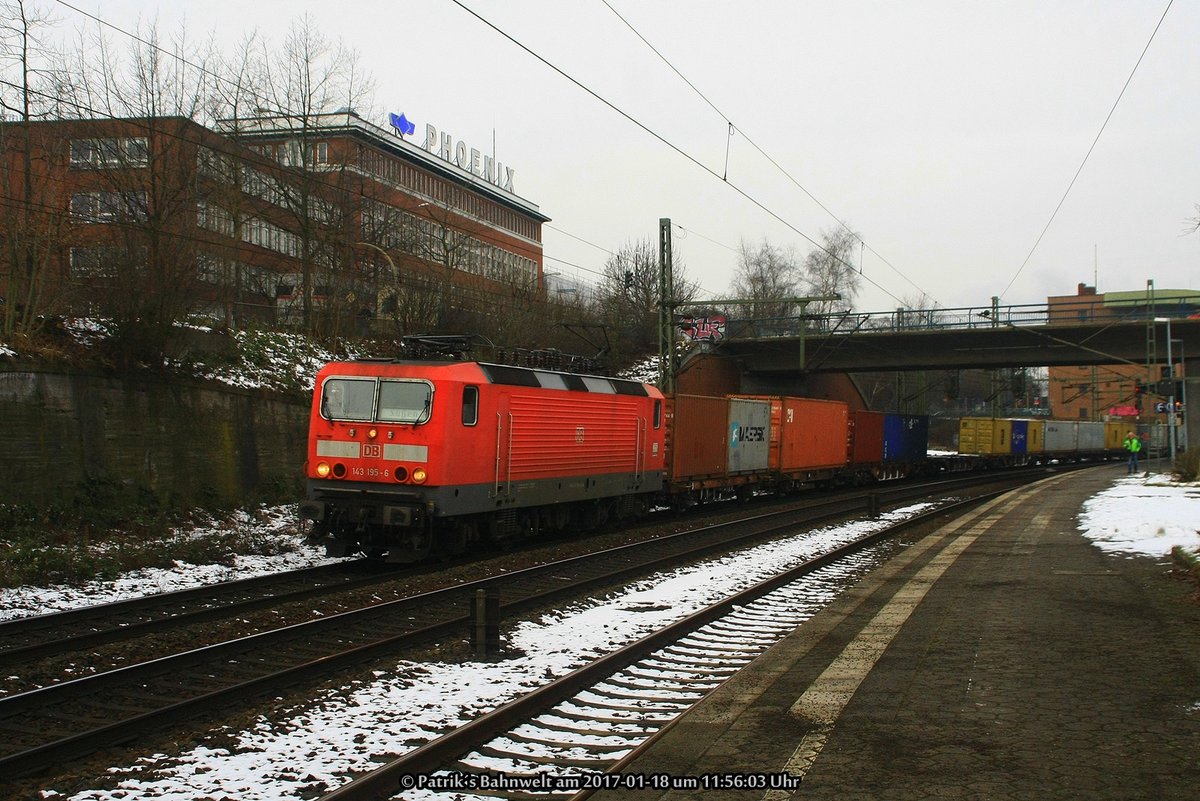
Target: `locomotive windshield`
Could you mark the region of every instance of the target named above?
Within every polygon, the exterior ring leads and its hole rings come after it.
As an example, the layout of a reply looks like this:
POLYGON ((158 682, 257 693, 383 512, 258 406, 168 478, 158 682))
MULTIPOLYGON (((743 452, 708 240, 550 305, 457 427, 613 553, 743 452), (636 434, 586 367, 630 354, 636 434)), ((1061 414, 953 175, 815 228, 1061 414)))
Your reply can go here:
POLYGON ((378 421, 414 424, 426 422, 429 418, 432 396, 432 388, 428 383, 421 381, 405 381, 384 380, 380 382, 378 421))
POLYGON ((321 414, 330 420, 365 422, 385 422, 411 424, 425 423, 429 418, 432 399, 432 386, 425 381, 381 380, 362 378, 331 378, 323 382, 321 404, 321 414))
POLYGON ((325 381, 322 390, 321 412, 324 417, 333 420, 360 421, 372 421, 373 415, 376 383, 374 379, 331 378, 325 381))

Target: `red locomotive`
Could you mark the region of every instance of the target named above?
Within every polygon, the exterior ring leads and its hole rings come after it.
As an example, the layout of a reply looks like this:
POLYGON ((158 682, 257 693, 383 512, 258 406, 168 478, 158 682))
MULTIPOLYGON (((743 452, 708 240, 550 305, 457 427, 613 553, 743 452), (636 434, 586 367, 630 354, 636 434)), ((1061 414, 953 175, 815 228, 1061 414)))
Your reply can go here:
POLYGON ((422 362, 363 360, 327 364, 316 376, 306 465, 307 499, 301 510, 334 556, 360 552, 394 561, 412 561, 433 553, 457 553, 484 539, 502 542, 537 532, 598 525, 610 517, 641 514, 664 484, 664 398, 656 388, 633 381, 472 362, 422 362))

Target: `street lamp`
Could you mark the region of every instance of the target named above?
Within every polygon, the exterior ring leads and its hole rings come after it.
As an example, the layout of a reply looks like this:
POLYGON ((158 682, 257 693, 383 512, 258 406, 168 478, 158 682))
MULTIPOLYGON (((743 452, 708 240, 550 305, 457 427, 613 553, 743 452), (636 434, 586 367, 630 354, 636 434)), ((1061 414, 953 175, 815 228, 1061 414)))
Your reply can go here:
POLYGON ((389 264, 394 280, 400 276, 393 260, 386 250, 379 246, 369 242, 361 241, 352 243, 355 246, 360 246, 372 249, 382 254, 389 264))
MULTIPOLYGON (((398 284, 400 279, 400 274, 392 258, 388 252, 381 247, 373 243, 364 241, 353 242, 353 246, 359 246, 368 248, 374 250, 383 255, 390 267, 390 271, 391 281, 393 285, 398 284)), ((379 282, 376 274, 373 287, 375 295, 374 302, 373 314, 377 315, 380 311, 379 286, 379 282)))
POLYGON ((1171 319, 1156 317, 1155 322, 1162 322, 1166 324, 1167 340, 1167 357, 1170 386, 1167 409, 1168 413, 1169 438, 1171 463, 1174 464, 1176 456, 1175 404, 1174 385, 1174 372, 1171 341, 1171 319))

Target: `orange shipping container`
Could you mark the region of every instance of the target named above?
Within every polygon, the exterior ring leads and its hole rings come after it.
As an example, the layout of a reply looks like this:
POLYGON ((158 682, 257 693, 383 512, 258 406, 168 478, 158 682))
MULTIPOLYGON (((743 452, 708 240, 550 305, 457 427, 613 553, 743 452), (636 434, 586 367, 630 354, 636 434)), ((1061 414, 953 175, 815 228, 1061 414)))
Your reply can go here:
POLYGON ((849 456, 849 416, 848 405, 842 402, 788 397, 783 399, 783 405, 780 466, 784 472, 800 469, 841 467, 847 464, 849 456))
POLYGON ((668 425, 670 478, 675 481, 725 475, 727 469, 728 439, 726 428, 729 406, 729 399, 718 397, 676 395, 668 406, 672 418, 668 425))
POLYGON ((771 453, 769 464, 771 469, 787 473, 799 470, 842 467, 848 463, 850 442, 848 405, 843 402, 790 397, 738 395, 743 398, 769 400, 771 404, 771 453))

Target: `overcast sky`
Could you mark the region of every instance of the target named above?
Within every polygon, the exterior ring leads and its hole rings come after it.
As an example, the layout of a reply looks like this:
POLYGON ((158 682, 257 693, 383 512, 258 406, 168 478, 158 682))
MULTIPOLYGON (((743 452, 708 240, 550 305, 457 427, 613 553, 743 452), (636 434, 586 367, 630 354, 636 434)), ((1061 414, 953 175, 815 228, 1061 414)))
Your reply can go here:
MULTIPOLYGON (((358 51, 377 83, 373 107, 359 108, 362 115, 386 128, 388 112, 403 113, 417 124, 419 145, 426 122, 496 157, 515 169, 514 189, 553 219, 544 232, 546 270, 596 281, 608 253, 637 238, 657 239, 658 219, 673 220, 675 251, 709 298, 730 294, 739 241, 767 241, 804 255, 839 218, 863 236, 861 310, 887 310, 926 293, 943 307, 986 305, 993 294, 1010 303, 1037 303, 1097 278, 1100 291, 1200 287, 1200 234, 1184 235, 1200 201, 1200 6, 1174 2, 1068 197, 1038 247, 1034 248, 1168 6, 1168 0, 1088 2, 689 2, 669 0, 462 0, 468 7, 621 112, 604 103, 449 0, 309 3, 308 12, 320 29, 358 51), (710 103, 671 70, 636 34, 654 46, 710 103)), ((230 45, 254 28, 278 45, 305 4, 296 2, 95 0, 80 6, 127 30, 154 17, 168 31, 185 18, 190 38, 212 31, 230 45)), ((54 11, 69 26, 83 18, 59 4, 54 11)))

